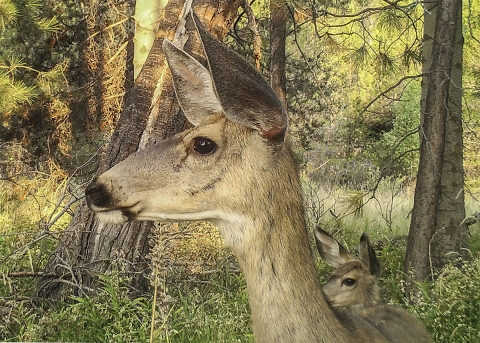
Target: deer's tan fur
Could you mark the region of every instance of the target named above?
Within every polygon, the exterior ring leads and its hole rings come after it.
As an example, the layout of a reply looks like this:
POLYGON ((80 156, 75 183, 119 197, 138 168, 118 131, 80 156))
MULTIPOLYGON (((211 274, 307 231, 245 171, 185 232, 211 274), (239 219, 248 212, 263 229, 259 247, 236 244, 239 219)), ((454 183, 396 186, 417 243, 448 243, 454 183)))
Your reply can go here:
POLYGON ((202 66, 192 57, 168 42, 164 42, 164 49, 174 78, 176 93, 184 112, 195 128, 137 152, 94 180, 86 189, 87 202, 101 220, 120 223, 130 220, 210 220, 219 227, 227 245, 234 251, 246 279, 252 316, 254 334, 256 343, 302 342, 429 342, 428 334, 418 321, 416 331, 403 323, 402 316, 413 321, 417 320, 406 312, 392 316, 390 307, 374 308, 368 312, 358 311, 338 312, 329 305, 318 282, 305 225, 302 195, 298 174, 288 145, 284 142, 287 126, 287 118, 280 102, 269 86, 249 64, 207 33, 199 23, 198 19, 194 19, 209 63, 208 68, 202 66), (392 327, 396 328, 394 335, 388 331, 392 327), (206 144, 214 149, 201 149, 206 144))

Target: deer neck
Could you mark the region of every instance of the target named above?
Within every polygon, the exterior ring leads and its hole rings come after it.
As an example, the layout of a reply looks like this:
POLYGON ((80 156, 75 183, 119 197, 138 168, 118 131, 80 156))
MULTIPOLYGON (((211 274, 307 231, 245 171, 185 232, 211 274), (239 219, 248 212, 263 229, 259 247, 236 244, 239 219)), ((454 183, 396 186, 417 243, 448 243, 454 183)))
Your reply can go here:
POLYGON ((283 188, 278 186, 280 175, 272 175, 272 182, 278 183, 276 187, 255 188, 250 191, 250 201, 257 203, 251 203, 243 219, 229 223, 228 229, 243 233, 232 240, 225 240, 235 253, 245 277, 249 296, 255 339, 257 343, 270 342, 343 342, 348 334, 336 317, 325 299, 318 280, 308 239, 304 217, 303 200, 298 180, 290 174, 285 176, 285 180, 289 180, 283 188), (269 199, 267 204, 259 203, 257 199, 269 199), (282 192, 274 191, 282 188, 282 192))

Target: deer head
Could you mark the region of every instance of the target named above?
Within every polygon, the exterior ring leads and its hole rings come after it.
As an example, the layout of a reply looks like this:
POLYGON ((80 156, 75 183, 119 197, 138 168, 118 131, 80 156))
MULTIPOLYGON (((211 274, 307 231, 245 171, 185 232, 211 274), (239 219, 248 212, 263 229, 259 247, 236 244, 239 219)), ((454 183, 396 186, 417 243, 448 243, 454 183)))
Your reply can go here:
MULTIPOLYGON (((242 220, 243 212, 247 210, 248 187, 256 189, 263 184, 263 177, 252 169, 265 169, 269 172, 275 172, 276 167, 289 162, 292 175, 296 175, 295 166, 284 158, 289 158, 288 148, 284 142, 287 125, 287 117, 279 99, 255 69, 208 33, 196 19, 197 28, 203 42, 208 60, 208 69, 192 57, 167 40, 162 44, 173 76, 175 91, 183 112, 195 128, 139 151, 94 180, 86 191, 88 204, 100 220, 113 223, 120 223, 130 220, 165 220, 170 221, 193 220, 209 220, 219 223, 242 220), (270 164, 271 169, 265 168, 265 161, 270 164), (241 181, 242 189, 235 188, 241 181)), ((265 192, 271 191, 261 188, 265 192)))
POLYGON ((371 245, 367 234, 363 233, 360 238, 359 253, 360 260, 356 259, 344 246, 337 241, 328 233, 323 230, 316 224, 314 227, 314 234, 318 251, 325 262, 335 268, 329 279, 322 287, 327 297, 332 305, 338 307, 361 306, 369 306, 376 305, 379 300, 379 294, 378 279, 381 269, 374 250, 371 245))
POLYGON ((338 315, 325 298, 318 281, 305 225, 302 195, 298 173, 289 147, 285 140, 287 129, 287 116, 279 100, 260 74, 247 62, 209 34, 201 25, 196 16, 192 16, 203 45, 208 64, 204 66, 191 56, 168 41, 164 42, 163 46, 173 77, 177 98, 187 118, 195 127, 164 141, 140 150, 92 181, 85 191, 88 205, 102 221, 121 223, 130 220, 161 220, 166 221, 209 220, 218 226, 226 243, 234 251, 246 280, 256 343, 292 342, 386 342, 384 335, 362 315, 354 313, 338 315))

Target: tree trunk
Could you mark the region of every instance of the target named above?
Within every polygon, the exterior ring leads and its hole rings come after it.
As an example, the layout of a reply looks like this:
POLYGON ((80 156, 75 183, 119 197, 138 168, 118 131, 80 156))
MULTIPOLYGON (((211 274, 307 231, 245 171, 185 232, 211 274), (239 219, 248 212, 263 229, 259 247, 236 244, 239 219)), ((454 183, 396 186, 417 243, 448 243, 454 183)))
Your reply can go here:
POLYGON ((420 157, 411 223, 408 237, 406 257, 404 267, 407 276, 407 284, 411 285, 411 281, 424 281, 430 278, 431 266, 430 244, 436 229, 441 192, 443 160, 445 148, 445 136, 447 112, 450 105, 449 102, 450 76, 452 72, 452 62, 455 44, 455 37, 458 11, 462 3, 458 0, 441 0, 436 3, 435 25, 431 22, 432 18, 425 17, 424 56, 428 78, 424 80, 425 99, 422 103, 422 118, 420 130, 421 141, 420 152, 420 157), (435 26, 433 40, 430 50, 428 44, 432 39, 429 27, 435 26))
POLYGON ((161 11, 167 4, 167 0, 135 0, 135 26, 136 24, 134 40, 134 58, 133 62, 134 68, 134 80, 138 76, 148 56, 157 32, 159 25, 159 19, 161 11))
POLYGON ((129 74, 132 70, 127 63, 132 57, 132 41, 133 34, 130 21, 121 22, 125 17, 122 13, 127 12, 128 17, 134 14, 130 10, 128 1, 120 3, 108 3, 104 0, 85 0, 82 5, 89 10, 84 20, 79 26, 80 30, 82 26, 86 26, 86 34, 85 41, 79 42, 82 47, 79 52, 82 56, 82 61, 86 67, 85 82, 84 86, 86 90, 86 96, 78 104, 74 104, 72 108, 72 121, 80 132, 93 133, 111 130, 118 119, 122 104, 118 99, 118 94, 122 94, 127 87, 131 87, 133 83, 129 74), (80 118, 84 118, 84 123, 80 123, 80 118), (113 23, 122 23, 118 25, 109 25, 113 23), (125 46, 124 42, 131 42, 125 46))
POLYGON ((459 225, 465 217, 464 182, 463 155, 462 97, 462 69, 463 47, 462 22, 462 7, 458 5, 458 11, 456 17, 456 30, 450 82, 447 114, 446 119, 445 146, 442 169, 442 177, 435 232, 431 245, 431 257, 433 270, 439 270, 450 261, 458 257, 469 259, 468 240, 468 231, 466 225, 459 225))
MULTIPOLYGON (((38 292, 41 296, 63 298, 71 294, 81 294, 97 289, 99 275, 113 268, 119 268, 132 277, 131 286, 133 291, 142 292, 147 291, 149 270, 147 257, 149 250, 148 238, 153 226, 153 222, 130 222, 123 225, 115 225, 99 223, 84 203, 79 206, 78 211, 67 229, 63 234, 55 251, 45 267, 46 274, 56 274, 55 278, 43 277, 38 284, 38 292)), ((150 134, 154 132, 164 138, 180 131, 185 122, 175 98, 170 73, 161 46, 164 37, 173 40, 185 0, 170 0, 161 15, 159 29, 149 55, 133 87, 125 93, 124 106, 109 145, 99 166, 98 174, 104 172, 136 151, 151 139, 150 134)), ((222 40, 235 17, 241 1, 235 0, 225 0, 220 2, 206 2, 194 7, 195 12, 208 29, 222 40)), ((191 36, 185 46, 186 50, 197 49, 191 53, 203 55, 199 50, 199 46, 191 36)))
POLYGON ((286 60, 285 56, 286 36, 287 8, 286 3, 282 0, 270 0, 270 47, 271 51, 270 58, 270 69, 271 85, 276 94, 281 101, 285 109, 287 109, 286 92, 286 60))

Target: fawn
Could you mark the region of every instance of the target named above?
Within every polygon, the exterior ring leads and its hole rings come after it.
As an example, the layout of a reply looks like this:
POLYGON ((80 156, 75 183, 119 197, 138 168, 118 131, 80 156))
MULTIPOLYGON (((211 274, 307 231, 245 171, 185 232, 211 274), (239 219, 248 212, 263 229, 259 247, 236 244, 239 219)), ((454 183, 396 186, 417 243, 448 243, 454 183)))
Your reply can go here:
POLYGON ((337 307, 346 307, 350 306, 363 307, 375 305, 379 302, 379 295, 378 278, 381 271, 380 264, 371 245, 367 234, 363 233, 360 238, 359 253, 360 260, 356 259, 344 246, 337 241, 329 234, 317 225, 314 225, 314 232, 317 248, 323 260, 332 267, 336 268, 322 288, 330 302, 331 305, 337 307))

